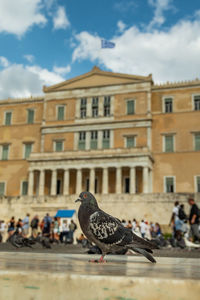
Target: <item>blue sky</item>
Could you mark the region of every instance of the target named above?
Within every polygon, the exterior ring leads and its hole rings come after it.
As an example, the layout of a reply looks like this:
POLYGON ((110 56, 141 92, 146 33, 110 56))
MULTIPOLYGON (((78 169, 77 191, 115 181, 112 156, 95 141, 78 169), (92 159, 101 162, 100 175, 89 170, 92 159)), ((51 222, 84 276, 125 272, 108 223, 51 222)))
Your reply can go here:
POLYGON ((200 76, 200 2, 196 0, 188 1, 182 0, 70 0, 0 0, 0 99, 11 97, 26 97, 32 95, 42 95, 42 85, 51 85, 61 81, 89 71, 95 64, 105 70, 132 74, 145 75, 152 73, 155 82, 191 80, 200 76), (100 42, 102 38, 115 42, 116 46, 114 49, 101 49, 100 42))

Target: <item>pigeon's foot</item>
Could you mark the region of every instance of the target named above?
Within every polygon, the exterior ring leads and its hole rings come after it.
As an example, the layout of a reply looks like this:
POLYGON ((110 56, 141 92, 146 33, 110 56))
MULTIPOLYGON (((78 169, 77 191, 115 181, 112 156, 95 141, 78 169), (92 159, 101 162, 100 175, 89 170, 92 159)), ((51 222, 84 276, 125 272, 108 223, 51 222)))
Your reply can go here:
POLYGON ((99 260, 95 259, 97 260, 94 259, 88 261, 90 262, 95 263, 106 263, 107 261, 103 259, 104 257, 105 256, 101 256, 99 260))

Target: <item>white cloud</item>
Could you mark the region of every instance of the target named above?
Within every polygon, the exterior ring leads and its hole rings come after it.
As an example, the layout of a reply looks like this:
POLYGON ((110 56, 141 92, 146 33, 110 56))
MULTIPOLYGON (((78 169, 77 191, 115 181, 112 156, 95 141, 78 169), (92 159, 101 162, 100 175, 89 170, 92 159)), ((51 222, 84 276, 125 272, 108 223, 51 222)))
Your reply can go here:
POLYGON ((0 0, 0 32, 5 32, 13 34, 20 36, 24 34, 31 26, 36 25, 44 25, 47 21, 45 17, 41 12, 42 5, 42 0, 0 0))
POLYGON ((72 66, 68 65, 64 67, 59 67, 55 66, 53 67, 53 71, 58 74, 63 75, 64 75, 70 72, 71 71, 71 67, 72 66))
POLYGON ((31 95, 42 95, 42 89, 43 85, 50 85, 55 84, 61 82, 65 80, 61 75, 53 71, 50 71, 37 65, 33 66, 28 66, 20 64, 11 64, 0 71, 0 99, 5 99, 9 97, 17 98, 18 97, 28 97, 31 95))
POLYGON ((174 25, 167 31, 158 30, 148 31, 141 31, 138 27, 133 26, 125 30, 122 34, 109 39, 116 43, 116 47, 112 49, 100 49, 100 43, 101 37, 86 32, 82 32, 75 36, 76 40, 78 44, 73 53, 73 61, 78 61, 88 59, 93 62, 102 64, 105 67, 115 72, 145 75, 153 72, 153 77, 156 82, 180 80, 184 80, 199 77, 200 75, 200 61, 199 57, 200 49, 200 38, 199 34, 200 30, 200 19, 193 20, 195 21, 184 20, 174 25))
POLYGON ((34 56, 30 54, 26 54, 25 56, 24 54, 24 58, 30 63, 32 63, 34 61, 35 57, 34 56))
POLYGON ((6 57, 0 56, 0 66, 3 67, 8 67, 9 66, 9 62, 6 57))
POLYGON ((66 14, 65 9, 63 6, 58 6, 56 13, 53 18, 53 21, 54 29, 65 29, 70 26, 70 23, 68 19, 66 14))
POLYGON ((126 26, 126 25, 123 21, 119 20, 117 24, 117 26, 120 33, 121 31, 121 33, 125 30, 126 26))
POLYGON ((160 26, 165 22, 164 11, 169 10, 173 8, 172 3, 171 5, 172 0, 148 0, 148 3, 155 8, 154 15, 154 16, 151 22, 150 23, 148 28, 151 29, 155 26, 160 26))

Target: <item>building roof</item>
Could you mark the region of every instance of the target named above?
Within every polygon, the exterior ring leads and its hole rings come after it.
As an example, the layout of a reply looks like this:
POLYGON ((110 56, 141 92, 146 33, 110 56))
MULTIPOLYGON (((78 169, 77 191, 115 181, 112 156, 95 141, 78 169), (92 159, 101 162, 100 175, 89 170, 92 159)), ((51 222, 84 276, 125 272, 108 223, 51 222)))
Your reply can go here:
POLYGON ((114 85, 125 84, 137 83, 144 82, 152 82, 152 76, 151 74, 147 76, 132 75, 128 74, 116 73, 102 70, 96 66, 94 66, 92 70, 89 72, 84 74, 65 81, 58 84, 47 87, 45 86, 43 87, 43 91, 47 93, 48 92, 52 92, 83 88, 114 85))
POLYGON ((55 217, 64 218, 72 218, 76 211, 74 210, 58 210, 55 216, 55 217))

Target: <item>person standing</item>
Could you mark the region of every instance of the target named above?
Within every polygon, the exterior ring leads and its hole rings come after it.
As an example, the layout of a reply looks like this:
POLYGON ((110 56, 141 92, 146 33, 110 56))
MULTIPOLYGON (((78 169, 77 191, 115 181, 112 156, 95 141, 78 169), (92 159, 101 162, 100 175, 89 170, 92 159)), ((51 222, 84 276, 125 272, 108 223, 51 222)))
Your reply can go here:
POLYGON ((147 227, 145 222, 144 221, 143 219, 140 223, 140 231, 142 238, 145 238, 146 232, 147 227))
POLYGON ((38 233, 38 228, 39 220, 38 215, 35 215, 31 222, 32 235, 35 239, 37 237, 38 233))
POLYGON ((15 217, 13 216, 10 220, 8 224, 8 239, 11 235, 12 237, 13 232, 14 234, 15 226, 15 217))
POLYGON ((73 237, 74 233, 77 228, 77 226, 73 220, 71 220, 71 222, 69 226, 69 238, 71 243, 73 243, 73 237))
POLYGON ((0 233, 2 237, 2 242, 6 241, 5 240, 6 228, 6 224, 4 220, 2 220, 0 226, 0 233))
POLYGON ((22 228, 22 233, 24 237, 27 237, 29 233, 29 219, 30 215, 28 212, 26 216, 23 220, 22 223, 23 223, 22 228))
POLYGON ((200 238, 199 225, 200 214, 199 209, 195 202, 193 198, 189 198, 188 201, 188 202, 191 207, 189 216, 190 232, 189 236, 192 238, 193 236, 195 241, 196 240, 200 242, 200 238))
POLYGON ((48 236, 48 237, 50 236, 51 226, 52 220, 48 213, 47 213, 43 220, 43 225, 44 223, 43 227, 43 231, 42 232, 43 236, 48 236))
POLYGON ((176 234, 176 230, 175 223, 179 217, 178 218, 179 212, 179 202, 177 201, 174 203, 174 207, 172 211, 171 220, 170 218, 169 226, 173 227, 172 228, 173 234, 173 236, 174 238, 176 234))

